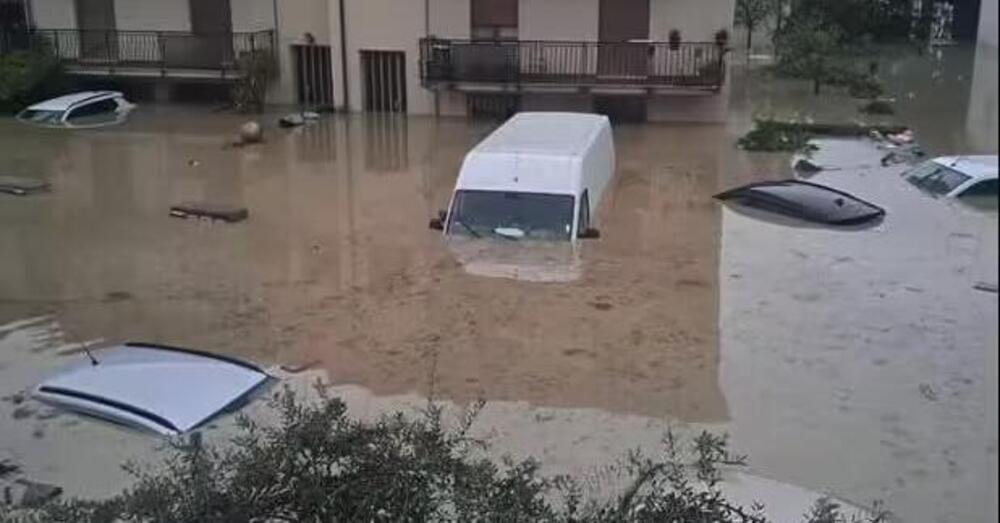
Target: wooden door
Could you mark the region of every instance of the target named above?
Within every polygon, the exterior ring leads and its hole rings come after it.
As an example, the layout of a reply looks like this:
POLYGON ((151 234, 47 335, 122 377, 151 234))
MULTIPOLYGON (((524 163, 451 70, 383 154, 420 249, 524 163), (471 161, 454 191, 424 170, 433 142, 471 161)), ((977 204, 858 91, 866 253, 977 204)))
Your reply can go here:
POLYGON ((114 6, 114 0, 76 0, 75 4, 77 21, 77 27, 80 32, 79 43, 80 60, 91 61, 113 61, 117 56, 118 47, 114 6))
POLYGON ((647 40, 649 36, 650 14, 649 0, 601 0, 599 12, 599 40, 601 44, 598 60, 598 71, 600 76, 621 77, 645 77, 648 72, 648 45, 632 42, 636 40, 647 40))

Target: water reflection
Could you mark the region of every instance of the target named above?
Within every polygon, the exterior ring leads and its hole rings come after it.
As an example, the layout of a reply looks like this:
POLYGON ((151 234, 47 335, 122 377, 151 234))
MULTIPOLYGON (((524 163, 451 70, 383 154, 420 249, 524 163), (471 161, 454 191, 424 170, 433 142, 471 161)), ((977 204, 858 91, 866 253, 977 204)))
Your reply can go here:
POLYGON ((365 135, 365 154, 366 168, 375 172, 397 172, 407 168, 409 160, 407 125, 407 118, 406 114, 388 113, 372 113, 362 123, 365 135))
MULTIPOLYGON (((604 236, 584 249, 578 281, 565 284, 539 284, 479 277, 463 272, 439 235, 426 229, 427 217, 446 202, 464 153, 491 129, 482 123, 432 118, 330 117, 300 129, 265 128, 265 144, 238 148, 224 146, 242 119, 185 108, 151 108, 119 129, 62 134, 64 149, 34 148, 29 156, 54 156, 53 191, 48 200, 23 201, 0 230, 0 287, 5 317, 52 310, 76 336, 157 341, 205 347, 269 361, 320 359, 337 382, 361 384, 383 394, 416 391, 462 401, 475 398, 522 400, 542 405, 589 407, 702 421, 725 419, 727 410, 717 385, 717 277, 719 214, 709 197, 715 192, 725 134, 722 127, 644 126, 619 129, 619 175, 605 205, 604 236), (168 218, 168 205, 191 199, 249 207, 249 221, 232 225, 168 218)), ((2 120, 4 155, 37 140, 36 131, 2 120)))
POLYGON ((773 117, 831 123, 863 122, 868 123, 901 123, 914 129, 917 139, 929 153, 936 156, 959 153, 995 153, 997 149, 996 100, 997 62, 995 49, 965 45, 936 47, 927 53, 918 56, 910 47, 881 49, 878 57, 878 74, 885 84, 885 96, 894 99, 896 115, 878 116, 862 114, 858 109, 865 101, 851 98, 841 89, 826 86, 820 96, 813 95, 810 82, 776 79, 761 68, 748 72, 737 65, 732 78, 730 126, 739 134, 750 127, 753 117, 773 117))

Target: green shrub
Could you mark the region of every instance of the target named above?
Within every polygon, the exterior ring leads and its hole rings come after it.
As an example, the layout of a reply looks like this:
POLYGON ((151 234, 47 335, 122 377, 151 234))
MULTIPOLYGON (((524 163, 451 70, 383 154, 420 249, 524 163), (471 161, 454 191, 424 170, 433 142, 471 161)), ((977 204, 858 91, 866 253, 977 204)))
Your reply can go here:
POLYGON ((860 107, 859 109, 862 113, 874 115, 891 115, 895 114, 895 110, 890 102, 882 100, 871 100, 860 107))
POLYGON ((232 105, 235 110, 243 112, 260 112, 265 104, 268 87, 277 74, 277 66, 273 57, 269 52, 258 51, 242 53, 237 60, 237 69, 241 77, 234 84, 231 94, 232 105))
POLYGON ((855 98, 864 99, 874 99, 883 94, 884 90, 881 83, 874 76, 866 75, 853 75, 848 81, 847 86, 849 95, 855 98))
POLYGON ((61 70, 58 60, 45 41, 39 40, 34 43, 29 50, 18 50, 0 56, 0 112, 7 113, 15 112, 51 93, 58 88, 61 70))
POLYGON ((750 151, 791 152, 809 151, 816 148, 808 142, 814 136, 798 124, 768 120, 755 120, 755 127, 745 135, 738 140, 738 144, 742 149, 750 151))
MULTIPOLYGON (((192 442, 175 442, 163 467, 152 471, 128 468, 138 479, 134 487, 106 501, 57 501, 35 511, 11 510, 0 503, 0 521, 33 522, 263 522, 267 521, 414 522, 432 521, 597 523, 679 521, 725 523, 766 523, 758 508, 745 509, 728 502, 719 491, 719 464, 742 464, 744 459, 728 454, 725 437, 704 432, 688 445, 667 432, 662 456, 652 460, 635 453, 604 471, 627 480, 618 494, 585 501, 579 481, 569 477, 543 478, 534 460, 493 462, 485 457, 486 444, 467 435, 483 403, 479 402, 455 429, 444 428, 440 408, 430 403, 424 414, 413 419, 398 413, 368 424, 347 418, 344 403, 328 396, 321 387, 319 402, 301 402, 287 389, 271 399, 281 416, 276 426, 262 426, 241 417, 241 431, 230 446, 219 448, 192 442)), ((837 517, 837 507, 826 502, 816 514, 837 517)), ((885 521, 880 514, 868 523, 885 521)))

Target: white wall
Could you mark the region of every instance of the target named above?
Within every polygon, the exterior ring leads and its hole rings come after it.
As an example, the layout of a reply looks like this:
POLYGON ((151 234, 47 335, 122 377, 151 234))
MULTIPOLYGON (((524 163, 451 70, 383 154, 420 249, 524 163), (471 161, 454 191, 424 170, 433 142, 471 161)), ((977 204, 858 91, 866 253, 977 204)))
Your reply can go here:
MULTIPOLYGON (((347 66, 350 110, 360 111, 362 107, 360 56, 361 50, 386 51, 403 51, 405 55, 407 97, 408 112, 415 114, 432 114, 434 110, 434 95, 420 85, 418 40, 427 32, 443 37, 468 37, 470 22, 469 0, 428 0, 429 16, 425 18, 425 2, 417 0, 345 0, 347 43, 347 66), (425 20, 430 24, 425 29, 425 20)), ((329 34, 333 36, 335 93, 337 104, 342 103, 339 37, 339 17, 337 0, 330 0, 329 19, 329 34)), ((462 97, 442 96, 439 101, 445 114, 462 113, 462 97)))
MULTIPOLYGON (((333 43, 331 37, 331 27, 329 11, 336 9, 336 0, 278 0, 278 9, 276 54, 279 64, 279 76, 277 82, 272 86, 268 96, 270 103, 283 104, 292 104, 296 102, 295 83, 291 45, 304 42, 303 35, 308 32, 313 35, 316 43, 326 45, 333 43)), ((232 0, 234 30, 240 31, 261 30, 275 28, 273 0, 232 0), (237 12, 236 2, 244 3, 237 12)), ((339 50, 335 50, 332 59, 334 71, 334 84, 339 80, 339 50)), ((335 89, 334 95, 335 101, 339 103, 340 97, 335 89)))
MULTIPOLYGON (((233 31, 241 32, 266 30, 274 27, 274 12, 272 0, 231 0, 230 5, 233 31)), ((279 9, 295 12, 299 6, 315 3, 309 0, 279 0, 279 9)), ((186 4, 188 0, 179 0, 186 4)), ((327 2, 323 1, 324 7, 327 2)))
POLYGON ((190 22, 189 5, 187 0, 115 0, 115 6, 116 28, 122 30, 151 30, 174 31, 189 31, 191 27, 190 22))
POLYGON ((71 29, 76 28, 75 7, 74 0, 32 0, 32 13, 36 27, 46 29, 71 29))
POLYGON ((471 0, 430 0, 429 34, 444 38, 469 38, 471 33, 471 0))
POLYGON ((519 6, 518 34, 520 40, 569 40, 598 41, 599 0, 521 0, 519 6))
POLYGON ((732 33, 735 0, 650 0, 650 39, 667 41, 670 30, 677 29, 681 32, 682 40, 710 42, 714 40, 715 33, 722 28, 732 33))
POLYGON ((998 0, 982 0, 977 38, 979 43, 993 46, 995 49, 998 45, 998 0))

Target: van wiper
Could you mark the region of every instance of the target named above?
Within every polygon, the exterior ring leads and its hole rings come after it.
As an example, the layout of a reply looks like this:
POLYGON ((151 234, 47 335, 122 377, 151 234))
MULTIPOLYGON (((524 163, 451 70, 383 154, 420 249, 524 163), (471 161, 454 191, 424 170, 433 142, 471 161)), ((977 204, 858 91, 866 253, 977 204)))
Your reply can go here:
POLYGON ((453 221, 463 227, 467 231, 475 238, 481 238, 481 234, 477 232, 470 226, 463 221, 457 218, 453 218, 453 221))

